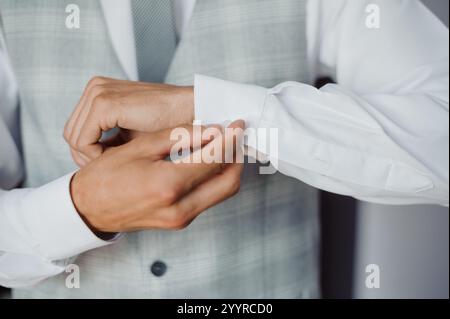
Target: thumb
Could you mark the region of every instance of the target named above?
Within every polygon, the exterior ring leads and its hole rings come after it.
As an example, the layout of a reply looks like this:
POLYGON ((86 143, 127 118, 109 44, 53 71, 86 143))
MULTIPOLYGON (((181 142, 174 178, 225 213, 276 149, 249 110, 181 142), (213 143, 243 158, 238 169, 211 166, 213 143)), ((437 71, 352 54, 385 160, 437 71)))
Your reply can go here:
POLYGON ((202 148, 195 151, 190 156, 178 161, 173 162, 173 170, 178 172, 177 176, 183 181, 190 181, 190 185, 197 185, 218 173, 228 166, 227 164, 236 163, 240 163, 243 161, 241 149, 245 123, 244 121, 240 120, 234 122, 226 128, 224 133, 222 133, 209 143, 202 148))

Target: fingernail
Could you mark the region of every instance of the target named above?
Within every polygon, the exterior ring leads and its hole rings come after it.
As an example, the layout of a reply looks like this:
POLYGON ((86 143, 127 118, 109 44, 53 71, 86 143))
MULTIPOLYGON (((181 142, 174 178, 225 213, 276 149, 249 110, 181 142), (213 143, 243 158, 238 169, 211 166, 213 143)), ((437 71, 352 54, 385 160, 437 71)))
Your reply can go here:
POLYGON ((230 124, 229 126, 240 127, 245 128, 245 121, 241 119, 237 120, 230 124))

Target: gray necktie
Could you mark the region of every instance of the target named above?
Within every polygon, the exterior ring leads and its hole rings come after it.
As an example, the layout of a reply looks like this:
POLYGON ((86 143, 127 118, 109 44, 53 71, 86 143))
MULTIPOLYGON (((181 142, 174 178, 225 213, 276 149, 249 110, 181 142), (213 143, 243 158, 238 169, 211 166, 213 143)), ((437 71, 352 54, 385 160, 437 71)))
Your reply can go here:
POLYGON ((163 82, 166 74, 171 62, 177 46, 177 40, 174 21, 173 12, 172 0, 132 0, 131 4, 133 16, 136 47, 136 52, 139 80, 146 82, 163 82))

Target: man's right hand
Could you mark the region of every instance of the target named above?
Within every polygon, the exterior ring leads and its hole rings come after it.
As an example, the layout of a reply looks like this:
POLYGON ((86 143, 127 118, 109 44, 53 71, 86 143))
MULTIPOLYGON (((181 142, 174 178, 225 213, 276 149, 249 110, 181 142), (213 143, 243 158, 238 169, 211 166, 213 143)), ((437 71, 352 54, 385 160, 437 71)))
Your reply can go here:
MULTIPOLYGON (((174 144, 178 142, 170 140, 171 128, 139 137, 126 144, 110 149, 76 173, 71 184, 71 193, 74 204, 81 216, 94 232, 126 232, 149 229, 162 229, 175 230, 184 228, 192 222, 200 213, 234 195, 239 189, 242 164, 202 163, 175 163, 165 160, 174 144)), ((227 130, 195 152, 211 153, 218 142, 223 154, 227 154, 226 150, 239 150, 240 136, 225 136, 230 134, 227 130)), ((241 120, 230 125, 236 128, 243 128, 244 124, 241 120)), ((192 133, 193 126, 183 126, 192 133)))

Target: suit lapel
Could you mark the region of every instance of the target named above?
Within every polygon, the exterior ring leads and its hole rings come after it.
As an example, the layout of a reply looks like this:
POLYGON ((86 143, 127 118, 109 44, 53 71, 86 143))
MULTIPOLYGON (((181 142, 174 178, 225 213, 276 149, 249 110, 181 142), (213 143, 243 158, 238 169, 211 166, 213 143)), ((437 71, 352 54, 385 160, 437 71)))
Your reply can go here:
POLYGON ((137 80, 138 77, 137 72, 135 44, 131 10, 130 4, 130 0, 95 0, 99 1, 103 16, 111 46, 124 72, 127 76, 129 80, 137 80))

